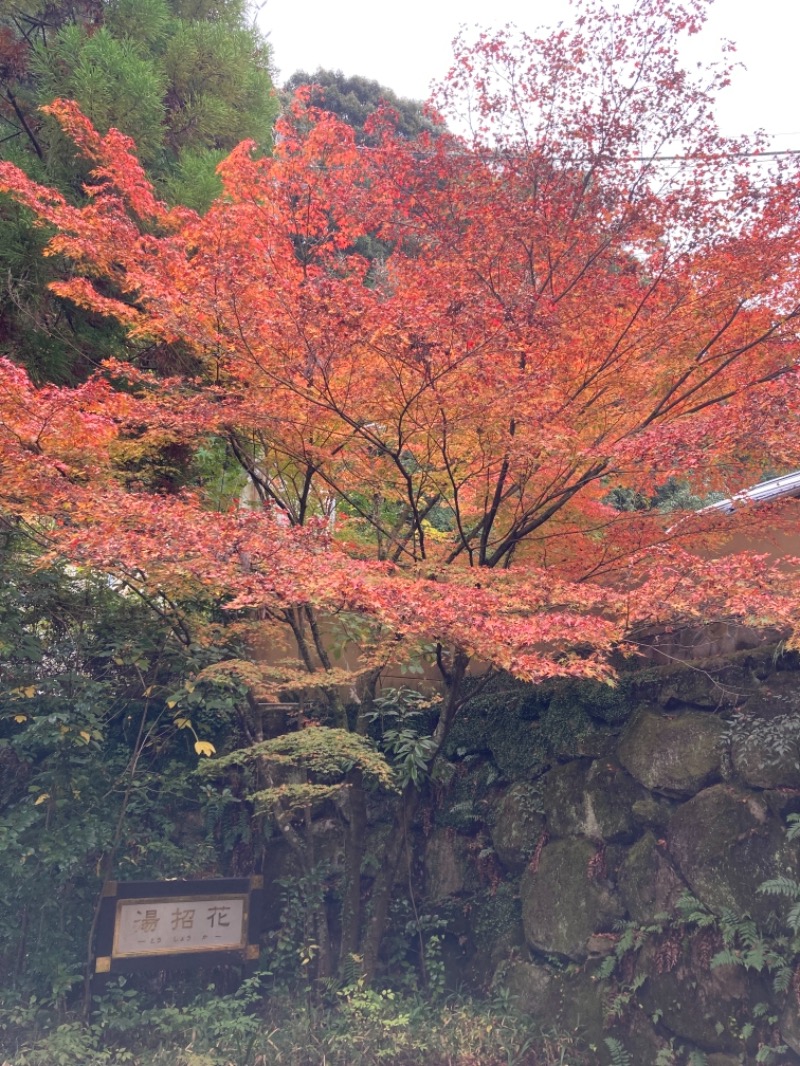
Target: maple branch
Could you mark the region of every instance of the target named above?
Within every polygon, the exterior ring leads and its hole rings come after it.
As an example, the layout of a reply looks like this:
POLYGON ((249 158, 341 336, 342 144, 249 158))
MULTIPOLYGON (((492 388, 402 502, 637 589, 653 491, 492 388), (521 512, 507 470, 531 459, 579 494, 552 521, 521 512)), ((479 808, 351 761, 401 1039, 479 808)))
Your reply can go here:
MULTIPOLYGON (((423 537, 420 514, 416 504, 413 482, 402 464, 402 439, 394 451, 381 438, 369 432, 369 428, 340 408, 328 387, 328 400, 331 408, 351 429, 356 436, 360 436, 392 461, 398 468, 407 484, 408 494, 413 519, 410 523, 408 537, 399 543, 359 502, 336 486, 332 478, 319 468, 315 471, 363 518, 395 543, 400 550, 395 558, 408 551, 407 544, 415 536, 423 537)), ((248 472, 262 495, 267 494, 286 511, 286 506, 272 490, 266 480, 260 477, 255 466, 237 446, 232 437, 231 442, 241 463, 248 472)), ((234 297, 233 306, 240 338, 253 359, 258 362, 246 338, 234 297)), ((276 379, 299 394, 303 398, 315 403, 320 403, 303 390, 298 390, 290 383, 281 379, 276 379)), ((323 381, 327 381, 326 369, 322 367, 323 381)), ((426 508, 425 515, 435 506, 435 502, 426 508)), ((414 559, 416 555, 412 550, 409 554, 414 559)), ((424 558, 424 540, 421 544, 424 558)), ((408 399, 407 408, 412 402, 408 399)))
POLYGON ((309 674, 317 672, 311 656, 310 650, 303 631, 303 626, 301 618, 296 617, 294 609, 288 608, 283 611, 284 619, 290 627, 294 636, 297 647, 304 664, 309 674))
POLYGON ((332 664, 324 644, 314 610, 310 606, 306 605, 303 609, 306 617, 308 621, 314 642, 314 645, 322 665, 326 671, 331 671, 333 668, 332 664))
MULTIPOLYGON (((154 594, 148 594, 133 577, 122 569, 116 570, 105 568, 107 573, 137 597, 167 625, 181 644, 187 647, 191 646, 193 639, 192 633, 178 606, 161 590, 154 594), (165 610, 157 601, 162 599, 170 610, 165 610)), ((11 530, 22 530, 23 535, 40 549, 54 551, 62 561, 69 562, 69 557, 64 554, 55 538, 24 518, 0 514, 0 524, 11 530)))
MULTIPOLYGON (((408 543, 415 535, 416 529, 410 513, 406 512, 392 528, 392 535, 396 545, 395 550, 391 557, 391 561, 397 563, 405 550, 408 543), (408 526, 406 534, 401 538, 398 532, 404 525, 408 526)), ((441 496, 437 494, 428 500, 419 513, 420 522, 424 522, 433 509, 441 501, 441 496)))
POLYGON ((456 524, 461 540, 461 544, 451 552, 447 559, 448 563, 454 562, 463 549, 467 551, 470 566, 474 566, 474 556, 470 542, 473 535, 480 530, 476 529, 469 534, 465 532, 462 519, 462 514, 460 502, 460 487, 456 480, 455 474, 450 459, 448 444, 448 431, 446 415, 440 404, 442 431, 442 441, 441 450, 447 476, 453 491, 452 503, 456 524))
MULTIPOLYGON (((403 458, 404 450, 403 423, 413 403, 427 390, 433 386, 429 371, 420 385, 410 396, 406 396, 402 381, 398 382, 405 403, 397 415, 397 445, 390 448, 387 442, 375 433, 371 433, 369 425, 352 418, 337 400, 333 394, 326 368, 322 368, 322 375, 331 409, 358 435, 367 441, 377 450, 392 461, 400 474, 406 488, 407 503, 409 510, 409 535, 402 543, 407 544, 413 538, 414 544, 419 543, 420 557, 426 559, 425 536, 422 522, 435 504, 428 505, 424 514, 420 513, 419 506, 424 489, 423 482, 416 489, 412 474, 403 458)), ((412 550, 409 554, 416 560, 416 552, 412 550)))
POLYGON ((736 395, 749 391, 761 385, 778 380, 789 374, 798 372, 798 364, 789 364, 775 370, 742 386, 738 389, 720 394, 681 413, 685 417, 697 413, 709 407, 722 403, 736 395))
POLYGON ((237 440, 235 430, 230 430, 226 436, 230 443, 235 457, 250 478, 263 503, 269 499, 279 507, 281 511, 285 513, 292 525, 298 525, 297 517, 293 515, 288 505, 272 487, 269 479, 263 476, 258 469, 255 459, 251 461, 237 440))
MULTIPOLYGON (((641 315, 646 305, 654 294, 664 278, 664 267, 662 272, 654 278, 651 284, 642 296, 608 354, 600 365, 586 377, 563 405, 562 410, 568 409, 569 405, 575 402, 582 393, 602 374, 611 368, 617 360, 617 355, 621 358, 620 347, 625 338, 641 315)), ((592 401, 583 408, 584 412, 592 401)))
MULTIPOLYGON (((406 545, 413 535, 414 526, 410 523, 410 530, 407 536, 401 539, 394 534, 394 527, 388 528, 384 525, 362 505, 358 498, 352 495, 342 488, 332 475, 320 467, 315 473, 331 488, 336 495, 350 507, 376 531, 396 546, 396 553, 393 558, 396 562, 403 553, 414 559, 413 553, 408 551, 406 545)), ((434 500, 431 504, 429 510, 438 502, 434 500)))
POLYGON ((654 409, 644 420, 641 424, 641 428, 648 426, 662 413, 666 413, 677 405, 685 398, 704 386, 733 361, 734 356, 725 363, 720 364, 705 380, 696 385, 683 396, 668 402, 702 363, 703 356, 708 353, 713 345, 726 333, 740 313, 745 304, 745 300, 739 300, 726 320, 700 350, 694 358, 695 365, 686 369, 666 392, 654 409))
MULTIPOLYGON (((490 535, 503 498, 503 490, 510 466, 510 459, 506 455, 502 463, 491 505, 486 515, 481 534, 479 550, 479 565, 486 565, 487 551, 490 535)), ((513 438, 516 427, 516 422, 512 417, 509 434, 513 438)))
POLYGON ((452 680, 452 676, 451 672, 444 662, 444 656, 442 642, 436 642, 436 652, 435 650, 437 667, 446 685, 450 684, 452 680))
MULTIPOLYGON (((325 646, 314 609, 307 605, 303 609, 309 625, 317 654, 326 673, 332 671, 333 667, 325 646)), ((347 710, 335 689, 328 689, 325 693, 330 709, 335 716, 340 728, 348 729, 347 710)))
MULTIPOLYGON (((687 399, 705 386, 739 358, 761 344, 788 322, 800 315, 800 309, 795 309, 791 314, 765 331, 758 337, 735 350, 710 374, 705 379, 688 390, 665 410, 670 410, 687 399)), ((709 399, 680 413, 687 416, 724 401, 740 392, 748 391, 761 384, 776 380, 785 374, 797 369, 796 363, 777 369, 738 388, 709 399)))
POLYGON ((298 513, 297 518, 298 524, 303 525, 306 519, 309 496, 316 468, 309 462, 306 466, 302 488, 298 497, 298 513))
POLYGON ((538 511, 533 515, 528 514, 508 531, 494 552, 487 558, 485 566, 495 567, 514 546, 548 521, 588 484, 605 473, 608 465, 607 461, 600 460, 572 486, 566 487, 556 494, 556 498, 552 504, 543 511, 538 511))
MULTIPOLYGON (((474 539, 482 530, 487 517, 485 514, 475 525, 465 532, 461 528, 459 523, 459 529, 462 540, 461 544, 457 545, 446 558, 446 563, 449 564, 456 561, 462 551, 466 550, 470 558, 470 565, 473 565, 473 560, 474 548, 471 546, 474 539)), ((513 483, 504 493, 501 500, 501 504, 519 492, 519 486, 513 483)))
POLYGON ((163 591, 158 591, 157 596, 165 601, 170 609, 169 612, 162 610, 153 597, 145 593, 143 589, 134 584, 128 577, 120 577, 117 573, 115 576, 124 586, 128 588, 164 621, 168 623, 180 641, 187 647, 191 646, 193 638, 188 625, 184 620, 178 607, 163 591))

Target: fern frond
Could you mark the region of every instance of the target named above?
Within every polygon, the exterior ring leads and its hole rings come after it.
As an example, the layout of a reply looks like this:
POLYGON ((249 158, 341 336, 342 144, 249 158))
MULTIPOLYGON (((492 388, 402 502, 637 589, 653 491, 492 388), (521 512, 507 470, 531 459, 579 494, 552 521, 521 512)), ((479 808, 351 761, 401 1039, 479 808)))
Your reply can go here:
POLYGON ((800 900, 792 906, 787 915, 786 919, 786 923, 793 933, 797 933, 800 932, 800 900))
POLYGON ((773 978, 773 987, 776 993, 784 993, 790 988, 793 976, 793 971, 791 967, 785 963, 775 971, 773 978))
POLYGON ((769 895, 781 895, 796 899, 800 898, 800 884, 795 879, 783 876, 776 877, 778 878, 769 879, 761 883, 758 887, 758 892, 769 895))
POLYGON ((611 1037, 606 1037, 605 1042, 609 1050, 611 1058, 611 1066, 632 1066, 632 1059, 629 1053, 619 1041, 611 1037))
POLYGON ((602 981, 610 979, 614 972, 618 961, 617 957, 612 954, 605 957, 602 962, 597 971, 597 978, 602 981))
POLYGON ((715 969, 724 965, 743 966, 744 964, 740 955, 729 948, 724 948, 713 956, 710 962, 711 969, 715 969))

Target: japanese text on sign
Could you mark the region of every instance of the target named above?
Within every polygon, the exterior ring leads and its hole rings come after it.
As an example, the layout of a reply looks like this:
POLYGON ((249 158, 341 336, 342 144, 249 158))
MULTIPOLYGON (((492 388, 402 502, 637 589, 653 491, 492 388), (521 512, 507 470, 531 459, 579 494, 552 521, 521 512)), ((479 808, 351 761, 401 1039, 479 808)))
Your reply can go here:
POLYGON ((119 900, 117 904, 113 956, 150 955, 165 952, 229 950, 243 947, 247 942, 247 896, 227 896, 212 898, 193 897, 188 899, 161 900, 119 900))

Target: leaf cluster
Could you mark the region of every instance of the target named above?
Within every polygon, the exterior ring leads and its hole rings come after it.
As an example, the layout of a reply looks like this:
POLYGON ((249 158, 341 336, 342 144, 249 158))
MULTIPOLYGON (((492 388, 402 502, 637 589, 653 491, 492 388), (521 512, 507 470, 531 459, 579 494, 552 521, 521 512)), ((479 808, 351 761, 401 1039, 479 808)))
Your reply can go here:
POLYGON ((262 767, 274 772, 288 774, 289 779, 252 792, 249 798, 258 805, 268 809, 277 804, 293 809, 334 798, 347 788, 348 777, 356 770, 370 787, 392 792, 398 789, 391 767, 368 739, 343 729, 315 726, 253 744, 247 748, 235 751, 200 768, 201 774, 217 776, 227 769, 242 766, 262 767))

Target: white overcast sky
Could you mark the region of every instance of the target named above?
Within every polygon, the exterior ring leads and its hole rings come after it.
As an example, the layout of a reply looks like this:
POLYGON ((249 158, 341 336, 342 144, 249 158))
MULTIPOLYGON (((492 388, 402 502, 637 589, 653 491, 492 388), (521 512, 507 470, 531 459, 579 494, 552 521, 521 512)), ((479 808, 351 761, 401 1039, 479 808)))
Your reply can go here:
MULTIPOLYGON (((509 22, 529 31, 570 18, 567 0, 398 0, 388 3, 377 0, 266 0, 260 8, 259 25, 268 34, 281 83, 299 68, 311 72, 321 67, 376 79, 402 96, 426 99, 431 81, 442 77, 450 66, 451 42, 461 26, 500 27, 509 22)), ((733 85, 721 96, 718 113, 724 134, 735 135, 762 128, 774 136, 775 148, 800 148, 800 67, 798 45, 800 38, 800 0, 716 0, 704 33, 691 43, 694 58, 718 58, 720 38, 728 38, 737 43, 737 58, 746 69, 738 71, 733 85)))

